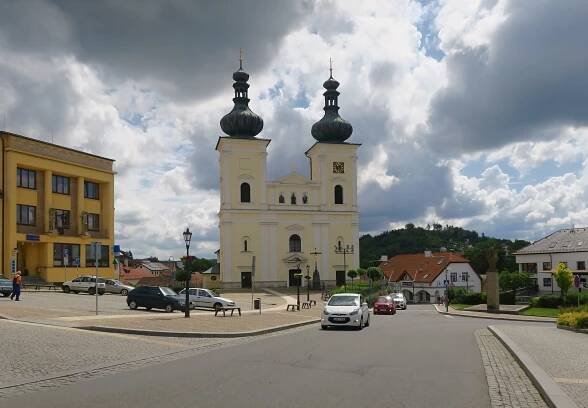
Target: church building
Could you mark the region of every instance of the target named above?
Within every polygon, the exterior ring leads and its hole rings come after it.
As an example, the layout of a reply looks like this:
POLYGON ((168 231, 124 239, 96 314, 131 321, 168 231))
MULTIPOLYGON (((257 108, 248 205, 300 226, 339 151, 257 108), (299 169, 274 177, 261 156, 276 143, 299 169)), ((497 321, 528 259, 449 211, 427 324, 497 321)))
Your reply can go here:
POLYGON ((272 181, 268 180, 266 171, 267 149, 271 139, 258 137, 263 128, 263 119, 249 109, 248 87, 249 75, 243 71, 242 66, 233 75, 235 96, 233 110, 221 119, 220 124, 225 136, 219 137, 216 149, 219 153, 220 173, 220 278, 224 288, 237 288, 256 287, 285 287, 310 284, 314 288, 344 284, 346 270, 359 268, 359 247, 357 189, 357 152, 359 144, 345 142, 353 132, 351 125, 339 116, 338 95, 339 83, 331 76, 324 82, 325 112, 323 118, 313 125, 311 132, 313 138, 300 138, 314 143, 305 152, 310 168, 310 179, 294 172, 272 181))

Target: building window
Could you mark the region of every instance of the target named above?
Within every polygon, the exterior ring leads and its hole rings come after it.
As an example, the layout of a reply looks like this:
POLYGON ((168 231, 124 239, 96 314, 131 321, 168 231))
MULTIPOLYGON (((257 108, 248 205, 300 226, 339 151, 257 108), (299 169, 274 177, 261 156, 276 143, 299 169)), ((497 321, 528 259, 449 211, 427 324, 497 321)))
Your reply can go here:
MULTIPOLYGON (((100 247, 98 263, 98 267, 109 267, 109 246, 105 245, 101 245, 100 247)), ((95 245, 86 245, 86 267, 90 267, 95 266, 96 257, 95 250, 95 245)))
POLYGON ((584 270, 586 269, 585 262, 586 261, 578 261, 577 264, 577 270, 584 270))
POLYGON ((289 252, 301 252, 301 239, 299 235, 295 234, 289 237, 289 252))
POLYGON ((36 225, 36 207, 32 206, 17 204, 17 224, 22 225, 36 225))
POLYGON ((36 189, 36 171, 21 168, 17 168, 17 187, 32 189, 36 189))
POLYGON ((100 195, 99 193, 100 187, 98 183, 90 182, 85 180, 84 185, 84 196, 85 198, 94 199, 98 200, 100 195))
POLYGON ((243 244, 244 252, 247 252, 248 250, 248 241, 246 240, 244 240, 243 244))
POLYGON ((457 282, 457 278, 458 276, 457 272, 452 272, 450 277, 452 283, 453 283, 457 282))
POLYGON ((69 244, 55 243, 53 246, 53 266, 64 266, 65 264, 64 259, 67 253, 68 260, 66 266, 71 266, 79 264, 80 250, 80 245, 74 244, 69 244))
POLYGON ((285 199, 283 195, 284 194, 280 194, 279 197, 279 202, 280 204, 284 204, 285 203, 285 199))
POLYGON ((469 276, 467 272, 462 272, 461 278, 462 282, 467 282, 469 278, 469 276))
POLYGON ((552 279, 550 278, 543 278, 543 286, 546 287, 551 287, 552 285, 552 279))
POLYGON ((542 266, 542 270, 546 271, 550 271, 552 269, 551 262, 543 262, 542 266))
POLYGON ((70 178, 65 176, 53 175, 52 178, 52 189, 53 193, 66 194, 70 194, 70 178))
POLYGON ((291 198, 291 203, 292 205, 296 205, 297 203, 297 199, 295 193, 292 193, 291 198))
POLYGON ((99 231, 100 227, 99 216, 99 214, 88 213, 87 215, 86 213, 86 225, 88 230, 91 231, 99 231))
POLYGON ((523 272, 524 272, 532 274, 536 274, 537 272, 537 264, 535 263, 525 263, 521 264, 522 273, 523 272))
POLYGON ((251 202, 250 189, 250 185, 247 183, 242 183, 240 187, 240 201, 243 203, 249 203, 251 202))
POLYGON ((334 189, 334 196, 335 204, 343 204, 343 187, 340 185, 336 185, 334 189))
POLYGON ((306 193, 305 193, 302 198, 302 200, 303 204, 307 204, 308 202, 308 197, 306 193))
POLYGON ((70 227, 70 211, 68 210, 54 209, 53 221, 55 228, 56 229, 60 230, 61 229, 69 229, 70 227))

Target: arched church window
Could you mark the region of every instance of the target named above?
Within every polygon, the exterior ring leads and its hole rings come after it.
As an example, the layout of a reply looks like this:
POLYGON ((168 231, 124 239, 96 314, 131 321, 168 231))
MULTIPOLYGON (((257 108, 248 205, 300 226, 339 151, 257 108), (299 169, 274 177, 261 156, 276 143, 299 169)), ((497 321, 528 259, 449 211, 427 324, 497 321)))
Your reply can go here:
POLYGON ((299 235, 295 234, 294 234, 290 236, 289 241, 289 252, 301 252, 301 239, 299 235))
POLYGON ((285 199, 283 195, 284 194, 280 194, 279 197, 279 202, 280 204, 284 204, 285 203, 285 199))
POLYGON ((249 184, 245 182, 241 184, 240 189, 240 196, 241 200, 239 200, 243 203, 247 203, 251 202, 250 186, 249 184))
POLYGON ((306 193, 305 193, 302 198, 302 200, 303 204, 307 204, 308 202, 308 197, 306 193))
POLYGON ((334 189, 334 196, 335 204, 343 204, 343 187, 340 185, 336 185, 334 189))
POLYGON ((292 205, 296 205, 297 203, 297 201, 295 193, 292 193, 291 198, 291 203, 292 205))

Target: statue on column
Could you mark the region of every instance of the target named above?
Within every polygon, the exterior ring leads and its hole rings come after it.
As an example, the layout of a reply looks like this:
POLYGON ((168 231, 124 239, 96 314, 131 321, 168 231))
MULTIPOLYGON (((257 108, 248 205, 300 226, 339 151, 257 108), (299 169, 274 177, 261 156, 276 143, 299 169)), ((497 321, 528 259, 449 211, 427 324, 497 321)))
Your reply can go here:
POLYGON ((498 250, 493 246, 488 248, 487 248, 484 255, 488 264, 488 267, 486 275, 487 308, 488 312, 499 311, 500 307, 499 302, 499 286, 498 271, 496 270, 496 266, 498 258, 498 250))

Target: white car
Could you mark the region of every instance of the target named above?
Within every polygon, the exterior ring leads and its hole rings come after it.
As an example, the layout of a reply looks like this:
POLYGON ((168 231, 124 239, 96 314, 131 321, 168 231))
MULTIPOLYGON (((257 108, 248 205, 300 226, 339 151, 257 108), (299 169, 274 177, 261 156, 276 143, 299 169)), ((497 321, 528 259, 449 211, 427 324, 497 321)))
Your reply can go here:
MULTIPOLYGON (((217 309, 223 307, 235 307, 235 302, 229 299, 217 296, 215 293, 208 289, 196 288, 189 288, 189 295, 190 307, 193 308, 197 307, 200 308, 210 308, 217 309)), ((184 297, 186 289, 182 289, 178 294, 184 297)))
POLYGON ((322 329, 326 329, 332 326, 349 326, 354 327, 360 330, 365 326, 366 328, 370 323, 370 313, 368 305, 360 294, 348 293, 334 294, 325 305, 321 318, 321 325, 322 329))
POLYGON ((395 293, 388 296, 393 300, 396 308, 399 309, 406 310, 407 308, 407 303, 406 299, 402 293, 395 293))
MULTIPOLYGON (((86 292, 92 295, 95 294, 96 284, 96 276, 81 276, 72 280, 64 282, 62 285, 62 289, 64 293, 68 293, 73 292, 73 293, 86 292)), ((101 282, 101 280, 99 277, 98 286, 98 294, 102 296, 105 292, 105 283, 101 282)))

